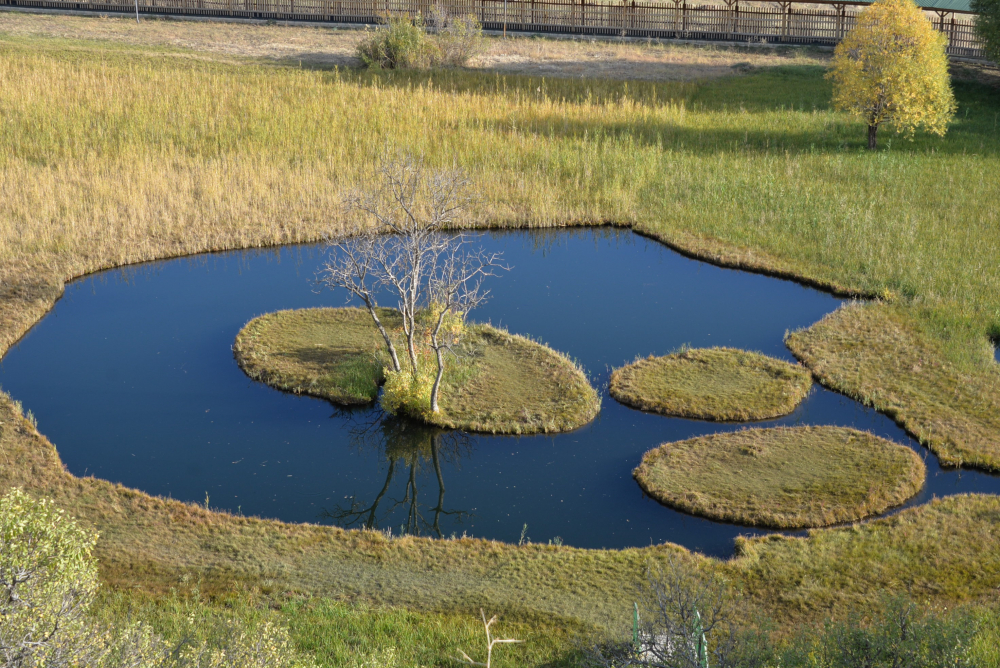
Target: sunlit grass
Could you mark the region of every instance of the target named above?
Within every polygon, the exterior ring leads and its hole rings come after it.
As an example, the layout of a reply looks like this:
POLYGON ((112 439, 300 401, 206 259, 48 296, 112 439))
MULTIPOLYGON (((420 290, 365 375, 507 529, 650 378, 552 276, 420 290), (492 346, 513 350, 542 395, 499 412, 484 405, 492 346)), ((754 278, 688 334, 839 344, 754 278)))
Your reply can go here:
POLYGON ((617 400, 632 407, 673 416, 697 419, 732 421, 753 421, 775 418, 792 412, 807 395, 812 385, 812 376, 808 369, 757 353, 729 348, 688 349, 661 358, 650 356, 615 370, 610 377, 609 392, 617 400))
POLYGON ((891 148, 873 155, 863 150, 864 128, 827 108, 829 89, 819 68, 781 69, 702 85, 546 80, 454 71, 429 73, 367 73, 299 70, 60 47, 58 41, 7 40, 0 48, 0 106, 0 257, 52 262, 72 273, 179 252, 311 239, 339 221, 339 195, 366 177, 373 157, 384 146, 415 152, 435 164, 457 164, 470 172, 481 198, 470 224, 531 225, 612 222, 632 225, 669 239, 691 233, 754 249, 761 262, 860 290, 927 300, 949 315, 940 327, 971 324, 980 337, 1000 320, 1000 227, 997 208, 997 92, 974 84, 959 84, 960 115, 947 138, 918 137, 913 143, 892 137, 891 148))

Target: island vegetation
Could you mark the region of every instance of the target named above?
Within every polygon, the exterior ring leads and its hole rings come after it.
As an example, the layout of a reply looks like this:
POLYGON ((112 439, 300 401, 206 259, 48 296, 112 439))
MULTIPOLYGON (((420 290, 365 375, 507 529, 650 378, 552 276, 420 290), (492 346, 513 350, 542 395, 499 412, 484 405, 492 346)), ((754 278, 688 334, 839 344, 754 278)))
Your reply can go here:
MULTIPOLYGON (((131 35, 113 42, 63 37, 58 27, 41 36, 0 35, 0 103, 5 113, 0 142, 0 348, 7 350, 51 308, 67 280, 101 269, 200 252, 319 240, 344 222, 342 196, 363 180, 386 143, 416 151, 433 165, 463 167, 478 191, 467 225, 502 227, 615 223, 629 227, 704 261, 791 278, 843 294, 882 299, 846 309, 789 340, 818 378, 887 412, 941 453, 958 443, 963 451, 952 462, 994 468, 991 452, 1000 437, 1000 379, 988 343, 1000 333, 1000 229, 996 74, 988 68, 952 64, 957 113, 945 137, 921 135, 868 152, 864 122, 834 110, 823 64, 799 59, 706 81, 634 81, 505 75, 457 70, 424 72, 331 70, 209 51, 146 45, 131 35)), ((997 664, 996 590, 1000 583, 1000 500, 992 494, 945 497, 855 526, 814 530, 804 537, 741 538, 733 560, 711 559, 669 544, 622 550, 585 550, 553 545, 513 545, 478 539, 433 540, 242 517, 68 473, 56 449, 6 394, 0 402, 0 487, 51 498, 79 523, 100 533, 93 550, 106 591, 93 612, 119 622, 141 615, 167 631, 195 615, 245 614, 286 621, 294 644, 334 666, 356 657, 403 665, 430 663, 479 636, 478 607, 506 613, 512 636, 529 640, 520 659, 528 666, 573 660, 573 634, 603 633, 629 623, 633 588, 646 581, 647 568, 673 560, 694 573, 715 573, 737 585, 749 619, 758 613, 783 626, 816 629, 825 618, 849 619, 879 592, 904 593, 936 612, 967 605, 982 621, 975 647, 986 666, 997 664), (240 608, 234 582, 260 607, 240 608)), ((752 57, 733 49, 732 65, 752 57)))
POLYGON ((914 322, 900 306, 875 302, 851 304, 832 313, 810 327, 789 334, 786 341, 792 352, 810 368, 821 383, 886 413, 903 426, 933 452, 945 467, 971 466, 1000 472, 1000 366, 994 362, 992 345, 986 339, 969 346, 968 353, 972 359, 963 363, 950 356, 945 345, 918 322, 914 322))
POLYGON ((926 471, 923 461, 911 449, 861 431, 840 427, 780 427, 720 433, 662 445, 646 453, 633 475, 646 493, 665 504, 696 515, 747 525, 787 529, 824 526, 860 520, 901 504, 922 489, 926 471))
MULTIPOLYGON (((383 367, 379 359, 379 335, 368 313, 358 308, 305 309, 272 313, 253 319, 238 333, 233 348, 237 362, 249 377, 281 390, 324 398, 336 404, 348 406, 368 404, 376 400, 380 386, 384 381, 383 367)), ((387 326, 395 330, 400 326, 399 312, 389 309, 381 309, 380 316, 387 326)))
POLYGON ((649 357, 615 370, 611 375, 609 389, 611 396, 626 405, 671 416, 724 421, 746 421, 770 419, 790 413, 807 396, 812 384, 809 369, 757 353, 727 348, 689 349, 663 357, 649 357))
MULTIPOLYGON (((443 380, 440 411, 423 410, 404 414, 437 426, 479 432, 519 434, 561 432, 577 428, 595 419, 601 402, 582 370, 570 359, 538 343, 484 324, 468 324, 460 346, 456 346, 457 361, 443 380)), ((380 335, 366 310, 355 308, 325 308, 275 312, 252 320, 240 332, 233 347, 238 361, 248 376, 283 390, 320 397, 345 406, 375 402, 380 384, 384 382, 386 362, 380 335)), ((401 317, 397 311, 382 309, 382 320, 393 334, 400 337, 401 317)))

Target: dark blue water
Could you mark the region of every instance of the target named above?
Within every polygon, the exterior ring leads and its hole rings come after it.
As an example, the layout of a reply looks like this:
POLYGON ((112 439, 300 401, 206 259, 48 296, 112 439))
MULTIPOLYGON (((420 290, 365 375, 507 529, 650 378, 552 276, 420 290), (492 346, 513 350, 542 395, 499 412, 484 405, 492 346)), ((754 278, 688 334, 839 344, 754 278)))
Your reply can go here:
MULTIPOLYGON (((231 345, 238 330, 253 317, 272 310, 345 303, 342 295, 315 291, 314 275, 324 256, 321 247, 296 247, 264 252, 206 255, 99 274, 72 283, 54 309, 3 359, 0 384, 32 411, 74 475, 93 475, 152 493, 237 512, 292 521, 366 525, 424 535, 470 535, 517 542, 526 523, 526 537, 538 543, 558 539, 575 546, 618 548, 670 541, 713 555, 730 555, 734 537, 751 530, 687 516, 645 498, 630 475, 645 451, 663 442, 739 427, 644 414, 617 404, 605 392, 609 370, 642 355, 665 354, 681 346, 733 345, 792 360, 781 339, 787 330, 808 326, 839 306, 842 300, 798 284, 694 262, 627 231, 508 233, 480 237, 484 247, 503 251, 513 270, 492 282, 493 298, 475 317, 539 339, 581 361, 604 396, 598 420, 575 432, 556 436, 492 437, 433 431, 408 422, 380 419, 377 409, 342 411, 321 400, 284 394, 248 380, 233 360, 231 345)), ((793 415, 763 424, 837 424, 868 430, 925 452, 888 419, 844 397, 817 387, 793 415)), ((930 454, 926 489, 910 503, 965 491, 1000 492, 1000 479, 975 472, 941 471, 930 454)))

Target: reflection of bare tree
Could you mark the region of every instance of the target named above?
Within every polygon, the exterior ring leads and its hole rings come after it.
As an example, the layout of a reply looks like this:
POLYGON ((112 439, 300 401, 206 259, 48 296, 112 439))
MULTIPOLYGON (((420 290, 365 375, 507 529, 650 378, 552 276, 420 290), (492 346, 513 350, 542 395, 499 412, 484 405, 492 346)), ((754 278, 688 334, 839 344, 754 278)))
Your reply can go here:
POLYGON ((427 533, 443 538, 441 526, 442 516, 454 516, 459 522, 469 516, 468 511, 448 510, 444 507, 445 489, 441 462, 457 464, 463 455, 470 453, 474 444, 472 438, 466 433, 439 429, 378 411, 367 415, 367 419, 354 419, 350 433, 354 445, 360 450, 373 450, 383 453, 388 463, 384 484, 371 503, 365 504, 355 495, 348 497, 347 502, 332 509, 324 509, 320 516, 344 527, 379 528, 400 507, 406 510, 401 529, 408 534, 419 535, 427 533), (433 468, 438 484, 437 504, 426 510, 432 514, 430 521, 426 518, 419 501, 418 477, 429 461, 433 468), (388 494, 399 467, 407 471, 402 499, 393 499, 388 494))

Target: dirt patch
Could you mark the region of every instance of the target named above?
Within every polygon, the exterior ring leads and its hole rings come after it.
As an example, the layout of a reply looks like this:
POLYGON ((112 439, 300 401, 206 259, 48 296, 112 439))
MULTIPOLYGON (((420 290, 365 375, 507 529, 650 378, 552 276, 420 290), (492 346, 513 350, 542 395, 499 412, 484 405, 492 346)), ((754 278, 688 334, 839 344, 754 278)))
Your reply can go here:
POLYGON ((760 68, 784 65, 825 65, 831 56, 830 52, 812 48, 780 48, 662 42, 619 42, 590 39, 564 39, 533 37, 490 39, 488 51, 474 62, 475 67, 503 72, 538 76, 581 77, 659 81, 688 81, 749 73, 760 68))
MULTIPOLYGON (((623 80, 686 81, 748 73, 759 68, 786 65, 826 64, 831 52, 809 47, 742 47, 726 45, 596 40, 591 38, 568 39, 512 36, 506 39, 488 36, 486 52, 471 63, 471 68, 515 74, 569 78, 591 77, 623 80)), ((145 18, 138 24, 131 18, 0 11, 0 35, 52 37, 87 40, 105 40, 130 45, 167 47, 235 57, 257 58, 316 67, 353 67, 361 64, 354 51, 364 31, 304 24, 298 25, 159 18, 145 18)))

